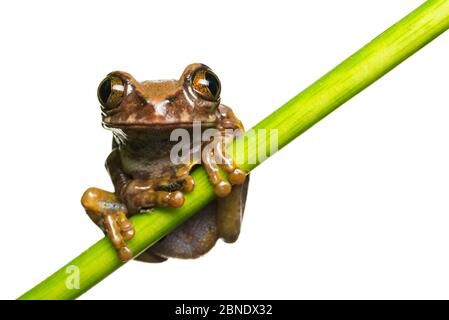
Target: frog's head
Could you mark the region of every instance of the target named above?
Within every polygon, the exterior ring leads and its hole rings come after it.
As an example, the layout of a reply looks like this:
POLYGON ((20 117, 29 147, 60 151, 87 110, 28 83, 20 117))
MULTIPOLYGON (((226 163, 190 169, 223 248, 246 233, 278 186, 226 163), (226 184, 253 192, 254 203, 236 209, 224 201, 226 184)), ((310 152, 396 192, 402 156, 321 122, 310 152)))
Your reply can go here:
POLYGON ((190 64, 184 71, 179 80, 166 80, 137 82, 129 73, 117 71, 108 74, 100 84, 98 90, 98 98, 101 104, 104 128, 112 129, 155 129, 187 127, 191 127, 194 121, 200 121, 205 127, 213 126, 217 118, 217 108, 220 102, 220 81, 210 68, 202 64, 190 64))

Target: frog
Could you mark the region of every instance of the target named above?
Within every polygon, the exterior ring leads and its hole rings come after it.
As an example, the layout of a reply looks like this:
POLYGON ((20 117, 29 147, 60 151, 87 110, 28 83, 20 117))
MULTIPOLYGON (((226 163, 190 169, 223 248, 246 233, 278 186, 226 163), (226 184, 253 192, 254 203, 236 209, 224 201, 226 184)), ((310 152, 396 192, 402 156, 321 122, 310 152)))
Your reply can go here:
POLYGON ((242 123, 235 115, 231 108, 221 103, 221 82, 212 69, 202 63, 194 63, 187 66, 178 80, 137 81, 131 74, 123 71, 112 71, 99 83, 97 95, 100 105, 103 127, 113 133, 112 150, 106 160, 105 165, 114 186, 113 193, 93 186, 89 188, 82 194, 81 203, 89 217, 107 236, 122 263, 132 259, 152 263, 163 262, 170 258, 193 259, 203 256, 214 247, 218 239, 231 244, 239 237, 247 195, 249 176, 247 172, 241 169, 225 151, 226 143, 245 132, 242 123), (154 208, 164 207, 179 208, 185 203, 185 194, 193 191, 195 183, 191 173, 200 165, 204 169, 216 195, 215 199, 178 227, 143 252, 135 255, 126 243, 135 236, 135 230, 130 217, 136 214, 150 214, 154 208), (191 134, 195 124, 200 126, 202 132, 213 128, 217 133, 195 145, 191 141, 179 142, 170 138, 174 130, 182 129, 191 134), (178 143, 189 156, 182 161, 173 161, 173 149, 178 143), (201 157, 191 157, 199 148, 201 157))

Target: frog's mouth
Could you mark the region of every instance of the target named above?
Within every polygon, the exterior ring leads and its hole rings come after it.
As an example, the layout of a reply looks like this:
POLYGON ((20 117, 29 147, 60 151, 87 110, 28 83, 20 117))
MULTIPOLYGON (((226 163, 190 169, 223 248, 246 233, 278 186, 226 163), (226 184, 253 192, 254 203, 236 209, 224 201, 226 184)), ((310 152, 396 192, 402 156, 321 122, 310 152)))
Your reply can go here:
POLYGON ((119 130, 126 131, 130 130, 149 131, 153 131, 181 129, 192 129, 197 128, 201 130, 204 129, 212 128, 216 126, 216 122, 202 122, 198 121, 192 122, 163 123, 114 123, 103 121, 103 127, 110 130, 119 130))

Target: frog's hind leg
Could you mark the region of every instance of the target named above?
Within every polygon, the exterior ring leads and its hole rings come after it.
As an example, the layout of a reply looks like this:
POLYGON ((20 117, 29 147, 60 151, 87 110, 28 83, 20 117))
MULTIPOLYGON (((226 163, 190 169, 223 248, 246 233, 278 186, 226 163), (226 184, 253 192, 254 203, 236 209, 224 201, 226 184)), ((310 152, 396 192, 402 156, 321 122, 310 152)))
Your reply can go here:
POLYGON ((219 237, 228 243, 232 243, 236 241, 240 233, 241 225, 243 217, 245 206, 249 181, 249 176, 247 176, 243 185, 234 185, 231 192, 227 198, 217 198, 217 225, 219 237))
POLYGON ((132 252, 127 246, 125 241, 131 239, 134 235, 134 229, 131 223, 127 218, 127 211, 125 206, 118 202, 114 194, 97 188, 88 188, 82 196, 81 202, 87 213, 93 222, 97 224, 105 233, 109 237, 119 256, 122 261, 126 261, 132 258, 132 252))
POLYGON ((153 253, 148 249, 135 258, 134 259, 138 261, 152 263, 158 263, 163 262, 167 260, 167 258, 162 257, 154 253, 153 253))
POLYGON ((172 232, 148 249, 146 252, 158 257, 169 258, 169 257, 185 259, 192 259, 197 258, 207 253, 215 244, 218 238, 218 230, 216 224, 216 201, 213 201, 172 232))
POLYGON ((176 229, 140 255, 136 260, 148 262, 161 262, 170 257, 174 258, 189 259, 197 258, 207 253, 215 244, 218 238, 222 238, 225 242, 231 243, 236 241, 239 235, 241 223, 243 216, 249 180, 249 175, 243 185, 235 185, 232 190, 229 196, 225 198, 217 198, 176 229))

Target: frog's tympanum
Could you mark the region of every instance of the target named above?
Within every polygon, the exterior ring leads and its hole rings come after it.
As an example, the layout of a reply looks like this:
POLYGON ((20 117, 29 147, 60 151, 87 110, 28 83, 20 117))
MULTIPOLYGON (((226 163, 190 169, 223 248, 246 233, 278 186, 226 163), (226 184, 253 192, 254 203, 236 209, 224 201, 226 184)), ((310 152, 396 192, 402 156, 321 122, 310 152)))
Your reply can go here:
MULTIPOLYGON (((245 203, 248 180, 246 175, 224 151, 224 145, 231 129, 243 129, 242 125, 229 107, 220 104, 220 83, 218 78, 207 66, 200 64, 190 64, 178 80, 148 81, 138 82, 130 74, 118 71, 110 73, 99 85, 98 96, 101 105, 103 126, 113 132, 112 150, 105 163, 115 188, 113 193, 90 187, 82 196, 82 203, 88 215, 108 235, 122 262, 131 259, 133 254, 125 242, 134 236, 135 232, 129 216, 156 207, 181 207, 184 203, 184 193, 193 191, 194 181, 190 173, 193 167, 202 164, 214 189, 217 198, 175 230, 137 257, 138 261, 161 262, 170 257, 181 258, 196 258, 208 252, 220 237, 226 242, 235 242, 238 237, 245 203), (200 149, 204 151, 198 162, 195 157, 181 163, 172 161, 170 156, 172 147, 180 141, 171 141, 170 136, 172 130, 182 128, 191 133, 194 123, 200 123, 202 130, 214 128, 221 133, 200 144, 200 149), (227 173, 227 178, 220 174, 219 166, 227 173)), ((187 152, 194 152, 194 143, 186 142, 187 152)))

